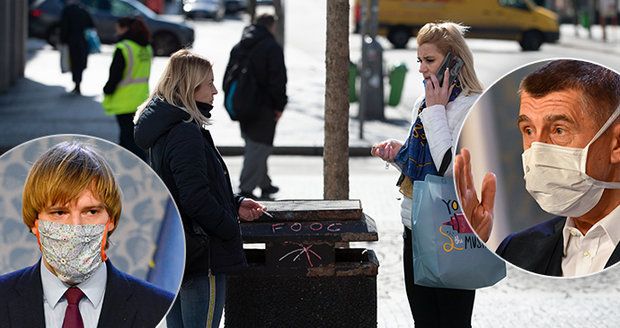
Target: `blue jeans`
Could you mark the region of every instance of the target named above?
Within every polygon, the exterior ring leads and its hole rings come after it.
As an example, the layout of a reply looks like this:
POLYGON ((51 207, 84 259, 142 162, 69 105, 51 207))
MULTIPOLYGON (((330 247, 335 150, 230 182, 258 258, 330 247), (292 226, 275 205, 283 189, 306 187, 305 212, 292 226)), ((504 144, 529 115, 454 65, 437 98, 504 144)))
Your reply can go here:
POLYGON ((225 300, 226 278, 225 274, 218 274, 216 275, 202 276, 193 278, 183 283, 176 299, 171 309, 166 318, 168 328, 218 328, 223 312, 225 300))

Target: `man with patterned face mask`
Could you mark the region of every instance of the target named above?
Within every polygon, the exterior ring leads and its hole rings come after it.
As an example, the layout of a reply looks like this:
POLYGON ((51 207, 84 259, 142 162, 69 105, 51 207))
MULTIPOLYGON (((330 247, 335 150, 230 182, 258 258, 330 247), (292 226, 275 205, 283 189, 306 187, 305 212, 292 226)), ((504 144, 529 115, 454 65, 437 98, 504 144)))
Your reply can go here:
POLYGON ((63 142, 51 148, 36 161, 29 173, 24 187, 22 207, 23 221, 35 236, 42 254, 41 260, 33 266, 0 277, 0 327, 60 327, 65 328, 106 327, 154 327, 159 323, 172 303, 174 295, 124 273, 114 267, 106 255, 107 239, 118 225, 121 212, 121 194, 110 167, 102 157, 88 146, 74 142, 63 142))
MULTIPOLYGON (((543 210, 557 217, 520 232, 511 234, 501 243, 496 252, 506 260, 526 270, 545 275, 572 277, 598 272, 620 261, 620 124, 620 75, 596 64, 574 60, 555 60, 527 76, 520 84, 520 107, 518 126, 522 135, 524 151, 522 157, 525 187, 543 210)), ((492 173, 487 173, 483 181, 481 199, 477 198, 472 179, 469 152, 464 148, 455 160, 455 179, 465 214, 481 238, 486 241, 491 233, 496 180, 492 173)))

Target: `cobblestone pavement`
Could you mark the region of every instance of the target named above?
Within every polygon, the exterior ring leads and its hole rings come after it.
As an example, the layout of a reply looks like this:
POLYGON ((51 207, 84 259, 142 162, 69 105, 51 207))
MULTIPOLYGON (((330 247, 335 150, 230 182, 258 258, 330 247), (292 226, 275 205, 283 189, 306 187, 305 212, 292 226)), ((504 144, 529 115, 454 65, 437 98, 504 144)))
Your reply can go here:
MULTIPOLYGON (((537 276, 509 266, 507 278, 496 285, 477 291, 473 317, 473 327, 620 327, 620 265, 593 276, 577 279, 562 279, 537 276)), ((358 243, 353 247, 366 247, 374 249, 380 262, 378 281, 378 327, 412 327, 413 323, 406 297, 402 272, 402 226, 400 222, 398 192, 394 185, 398 175, 392 167, 386 170, 383 161, 372 159, 351 159, 350 164, 350 199, 361 199, 364 212, 376 220, 380 241, 371 243, 358 243)), ((295 157, 273 156, 269 160, 271 176, 275 184, 282 187, 277 199, 322 199, 322 159, 314 157, 295 157)), ((226 157, 225 161, 229 166, 232 178, 238 178, 242 157, 226 157)))

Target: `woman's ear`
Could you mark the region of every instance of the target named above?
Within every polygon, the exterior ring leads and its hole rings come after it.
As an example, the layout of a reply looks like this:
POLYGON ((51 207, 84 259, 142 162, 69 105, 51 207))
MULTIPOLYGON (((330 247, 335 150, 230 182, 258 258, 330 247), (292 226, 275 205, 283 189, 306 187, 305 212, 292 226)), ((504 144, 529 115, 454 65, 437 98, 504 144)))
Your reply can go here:
POLYGON ((615 123, 611 128, 612 135, 611 148, 611 159, 610 159, 612 164, 620 164, 620 123, 615 123))

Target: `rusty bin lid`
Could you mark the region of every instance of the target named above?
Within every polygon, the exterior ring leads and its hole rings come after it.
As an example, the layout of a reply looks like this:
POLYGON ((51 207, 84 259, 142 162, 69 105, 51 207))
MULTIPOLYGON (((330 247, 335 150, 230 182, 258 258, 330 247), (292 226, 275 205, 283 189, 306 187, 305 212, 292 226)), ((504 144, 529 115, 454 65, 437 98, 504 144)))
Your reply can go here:
POLYGON ((266 242, 287 239, 314 239, 335 242, 366 241, 378 241, 376 225, 372 218, 364 214, 360 200, 283 200, 260 202, 267 207, 267 211, 273 218, 264 215, 252 222, 241 222, 241 228, 244 242, 248 243, 259 242, 266 242))

